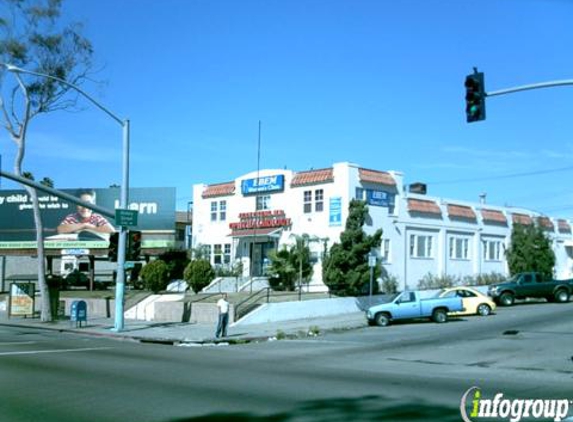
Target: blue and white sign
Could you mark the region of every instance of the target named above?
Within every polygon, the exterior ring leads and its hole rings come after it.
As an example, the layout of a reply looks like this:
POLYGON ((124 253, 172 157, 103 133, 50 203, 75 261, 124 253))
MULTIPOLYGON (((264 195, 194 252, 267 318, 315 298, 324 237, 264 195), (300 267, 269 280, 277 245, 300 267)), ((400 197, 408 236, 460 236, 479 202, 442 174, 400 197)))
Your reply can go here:
POLYGON ((342 197, 334 197, 330 198, 329 207, 329 226, 342 226, 342 197))
POLYGON ((245 195, 254 194, 264 192, 276 192, 284 190, 284 175, 278 175, 266 176, 253 179, 246 179, 241 182, 241 186, 242 194, 245 195))
POLYGON ((379 191, 367 189, 366 192, 366 200, 369 205, 387 207, 394 206, 395 202, 395 194, 383 191, 379 191))

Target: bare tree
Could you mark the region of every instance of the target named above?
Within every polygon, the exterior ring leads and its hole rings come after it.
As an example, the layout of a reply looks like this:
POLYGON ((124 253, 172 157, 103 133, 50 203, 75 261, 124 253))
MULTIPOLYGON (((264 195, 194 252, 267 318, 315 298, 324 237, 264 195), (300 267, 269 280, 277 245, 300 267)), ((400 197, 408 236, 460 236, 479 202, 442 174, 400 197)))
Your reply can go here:
MULTIPOLYGON (((92 68, 92 57, 93 51, 91 43, 81 35, 82 26, 77 23, 65 24, 60 21, 60 15, 62 0, 3 0, 0 10, 0 60, 4 66, 0 66, 0 121, 17 148, 14 164, 14 173, 20 176, 24 175, 24 162, 29 124, 39 114, 74 108, 77 100, 77 93, 68 86, 51 79, 17 73, 10 74, 6 65, 12 65, 32 71, 57 77, 77 86, 87 80, 88 73, 92 68)), ((37 243, 38 267, 38 280, 42 301, 41 321, 51 321, 53 316, 45 274, 45 258, 43 225, 36 190, 24 185, 32 201, 37 243)))

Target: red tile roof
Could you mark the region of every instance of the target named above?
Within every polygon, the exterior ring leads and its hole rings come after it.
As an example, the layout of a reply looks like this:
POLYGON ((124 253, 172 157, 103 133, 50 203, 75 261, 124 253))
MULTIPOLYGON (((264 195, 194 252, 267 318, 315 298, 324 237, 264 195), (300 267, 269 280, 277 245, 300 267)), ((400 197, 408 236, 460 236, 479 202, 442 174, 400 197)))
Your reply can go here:
POLYGON ((484 222, 485 223, 489 222, 507 224, 507 219, 506 217, 501 211, 493 210, 482 209, 481 212, 482 218, 484 222))
POLYGON ((333 169, 331 168, 327 168, 325 169, 314 170, 299 172, 297 172, 294 176, 291 183, 291 187, 295 187, 300 186, 334 182, 333 169))
POLYGON ((544 229, 546 230, 553 231, 554 229, 554 225, 552 221, 547 217, 538 217, 537 221, 540 226, 544 229))
POLYGON ((435 202, 427 200, 422 200, 409 198, 408 201, 408 212, 416 212, 434 214, 441 215, 441 211, 439 207, 435 202))
POLYGON ((449 216, 452 217, 464 218, 469 219, 476 220, 476 215, 474 211, 471 207, 467 206, 458 205, 452 204, 448 204, 447 207, 449 216))
POLYGON ((226 182, 228 183, 223 183, 208 185, 202 194, 202 198, 233 195, 235 190, 235 182, 226 182))
POLYGON ((571 227, 569 223, 566 220, 560 219, 558 221, 557 219, 558 225, 558 229, 560 233, 571 233, 571 227))
POLYGON ((390 173, 381 171, 359 168, 359 177, 361 182, 366 182, 386 185, 391 186, 396 186, 396 182, 390 173))
POLYGON ((512 216, 512 220, 513 224, 530 225, 534 224, 532 219, 529 215, 523 214, 513 213, 512 216))

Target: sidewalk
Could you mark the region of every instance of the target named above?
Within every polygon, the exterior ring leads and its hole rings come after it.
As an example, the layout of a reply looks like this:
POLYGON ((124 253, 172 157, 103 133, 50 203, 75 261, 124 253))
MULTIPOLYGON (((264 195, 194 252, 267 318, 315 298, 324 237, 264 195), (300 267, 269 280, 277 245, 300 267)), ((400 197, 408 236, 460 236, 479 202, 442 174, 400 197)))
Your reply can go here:
POLYGON ((325 317, 247 325, 229 326, 227 338, 218 339, 214 338, 215 324, 183 323, 179 322, 163 323, 135 320, 124 320, 124 329, 120 332, 114 331, 114 320, 110 318, 91 318, 80 327, 68 320, 61 320, 44 324, 38 318, 8 317, 6 311, 0 311, 0 326, 26 327, 87 335, 99 336, 124 340, 176 345, 193 344, 208 344, 221 343, 238 344, 256 341, 266 341, 274 339, 305 337, 327 332, 359 328, 367 326, 363 312, 325 317))

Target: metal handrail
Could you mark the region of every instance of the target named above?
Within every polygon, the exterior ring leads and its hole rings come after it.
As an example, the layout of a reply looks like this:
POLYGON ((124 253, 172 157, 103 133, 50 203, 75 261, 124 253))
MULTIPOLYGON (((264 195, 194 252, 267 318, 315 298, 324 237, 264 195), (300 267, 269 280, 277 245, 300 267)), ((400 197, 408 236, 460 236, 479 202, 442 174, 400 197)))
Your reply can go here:
POLYGON ((248 297, 234 306, 234 320, 236 321, 239 314, 239 309, 240 309, 245 306, 250 300, 252 304, 256 303, 259 298, 256 296, 259 296, 264 293, 266 293, 266 303, 269 303, 270 299, 270 291, 273 290, 269 287, 266 287, 252 294, 248 297), (251 301, 253 300, 252 299, 256 298, 256 300, 251 301))

